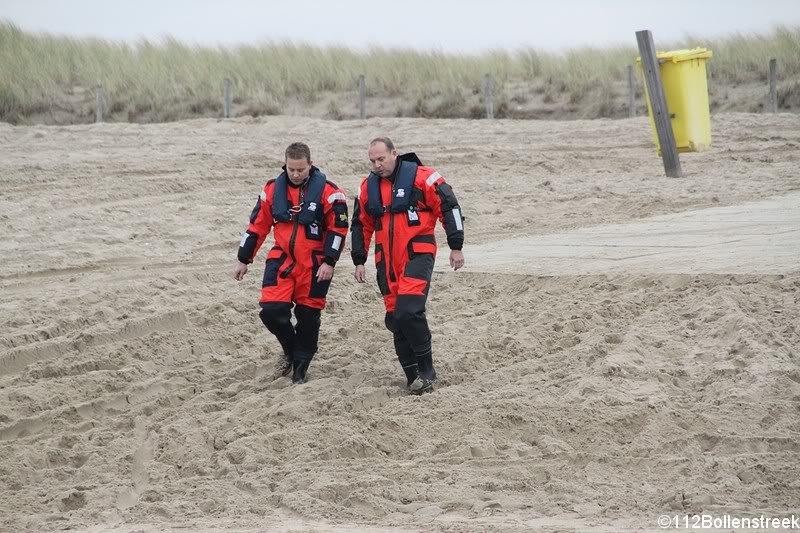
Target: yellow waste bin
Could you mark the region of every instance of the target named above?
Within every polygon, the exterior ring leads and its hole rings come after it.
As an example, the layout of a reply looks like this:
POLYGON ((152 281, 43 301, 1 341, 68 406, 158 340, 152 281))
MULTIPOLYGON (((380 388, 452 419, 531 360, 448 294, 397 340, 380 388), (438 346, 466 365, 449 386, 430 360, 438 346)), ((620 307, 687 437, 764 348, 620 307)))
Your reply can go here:
MULTIPOLYGON (((712 52, 704 48, 696 48, 656 53, 660 66, 660 72, 668 109, 678 152, 704 151, 710 146, 711 138, 708 93, 705 61, 712 57, 712 52)), ((645 83, 645 96, 652 130, 657 151, 661 156, 661 151, 646 82, 645 83)), ((641 58, 637 56, 637 63, 641 73, 642 69, 641 58)))

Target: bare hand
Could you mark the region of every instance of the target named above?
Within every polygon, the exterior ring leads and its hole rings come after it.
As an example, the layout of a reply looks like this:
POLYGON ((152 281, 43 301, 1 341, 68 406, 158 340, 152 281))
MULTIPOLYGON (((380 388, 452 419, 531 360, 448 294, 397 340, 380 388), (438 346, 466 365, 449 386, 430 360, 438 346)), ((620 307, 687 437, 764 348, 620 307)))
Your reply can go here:
POLYGON ((465 261, 464 256, 461 250, 451 250, 449 259, 451 267, 456 271, 464 266, 465 261))
POLYGON ((233 273, 233 278, 238 281, 241 281, 244 277, 248 270, 248 265, 237 260, 237 263, 234 268, 233 273))
POLYGON ((319 266, 316 278, 318 282, 326 281, 332 279, 334 271, 334 267, 326 263, 323 263, 319 266))
POLYGON ((366 280, 366 272, 365 265, 356 265, 355 270, 354 277, 358 283, 364 283, 366 280))

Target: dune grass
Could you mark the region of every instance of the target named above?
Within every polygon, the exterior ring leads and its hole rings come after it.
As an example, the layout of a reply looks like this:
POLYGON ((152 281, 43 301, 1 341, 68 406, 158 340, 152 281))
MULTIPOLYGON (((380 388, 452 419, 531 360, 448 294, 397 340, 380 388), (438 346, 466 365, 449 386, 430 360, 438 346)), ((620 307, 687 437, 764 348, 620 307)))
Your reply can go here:
MULTIPOLYGON (((359 74, 367 75, 368 97, 400 98, 411 103, 403 114, 430 116, 475 116, 475 102, 480 101, 485 73, 493 77, 501 110, 514 95, 505 90, 511 86, 524 87, 541 96, 544 102, 560 100, 573 107, 595 105, 595 116, 613 116, 614 109, 598 105, 597 97, 614 98, 614 86, 626 78, 626 68, 637 55, 636 47, 584 48, 552 53, 531 49, 489 51, 478 56, 377 48, 362 52, 336 47, 323 48, 293 43, 271 43, 230 48, 190 47, 170 38, 157 43, 145 39, 134 44, 96 39, 81 39, 25 32, 10 23, 0 23, 0 120, 17 123, 62 113, 69 122, 91 122, 94 111, 94 86, 103 84, 107 111, 119 120, 165 121, 198 116, 218 116, 221 112, 222 79, 233 80, 238 114, 282 114, 288 100, 311 106, 326 94, 354 92, 359 74), (427 98, 438 95, 438 103, 431 108, 427 98)), ((715 55, 708 65, 710 78, 729 85, 765 81, 769 57, 778 58, 780 77, 793 80, 800 76, 800 27, 779 27, 767 35, 735 35, 714 41, 693 35, 678 43, 670 43, 664 48, 708 47, 715 55)), ((328 103, 329 114, 343 118, 335 100, 328 103)), ((517 94, 519 102, 527 97, 517 94)))

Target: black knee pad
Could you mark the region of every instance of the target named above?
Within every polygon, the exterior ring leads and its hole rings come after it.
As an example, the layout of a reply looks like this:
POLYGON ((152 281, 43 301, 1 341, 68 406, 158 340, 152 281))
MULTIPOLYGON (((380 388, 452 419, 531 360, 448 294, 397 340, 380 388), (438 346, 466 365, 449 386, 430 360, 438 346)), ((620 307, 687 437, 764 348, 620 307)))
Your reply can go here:
POLYGON ((395 318, 394 313, 388 311, 385 315, 385 326, 388 330, 394 334, 398 333, 400 331, 400 327, 395 318))
POLYGON ((426 297, 415 295, 399 295, 397 298, 396 308, 393 314, 396 324, 402 329, 411 322, 425 320, 426 297))
POLYGON ((415 312, 395 311, 395 323, 397 327, 397 332, 400 333, 413 343, 417 340, 421 332, 428 331, 426 315, 424 311, 415 312))
POLYGON ((292 304, 284 302, 265 302, 260 304, 261 306, 260 317, 265 326, 272 331, 273 328, 283 328, 291 324, 291 310, 292 304))

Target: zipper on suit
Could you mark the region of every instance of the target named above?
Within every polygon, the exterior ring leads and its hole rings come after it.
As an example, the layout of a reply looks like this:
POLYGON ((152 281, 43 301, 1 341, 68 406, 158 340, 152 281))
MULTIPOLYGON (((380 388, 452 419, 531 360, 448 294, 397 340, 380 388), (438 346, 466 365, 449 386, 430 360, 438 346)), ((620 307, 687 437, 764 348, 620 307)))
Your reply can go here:
MULTIPOLYGON (((292 264, 283 271, 282 277, 285 278, 292 272, 296 264, 296 259, 294 254, 294 250, 299 223, 299 212, 294 215, 293 228, 289 243, 288 255, 292 260, 292 264)), ((299 190, 299 204, 302 208, 304 201, 304 190, 305 182, 299 190)))
MULTIPOLYGON (((396 278, 393 266, 393 262, 392 257, 393 257, 394 223, 394 214, 391 209, 391 203, 388 212, 390 218, 389 225, 389 250, 388 254, 389 270, 389 277, 391 281, 395 282, 396 278)), ((396 186, 394 182, 392 182, 392 193, 391 197, 393 202, 394 195, 396 194, 396 186)))

